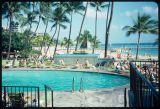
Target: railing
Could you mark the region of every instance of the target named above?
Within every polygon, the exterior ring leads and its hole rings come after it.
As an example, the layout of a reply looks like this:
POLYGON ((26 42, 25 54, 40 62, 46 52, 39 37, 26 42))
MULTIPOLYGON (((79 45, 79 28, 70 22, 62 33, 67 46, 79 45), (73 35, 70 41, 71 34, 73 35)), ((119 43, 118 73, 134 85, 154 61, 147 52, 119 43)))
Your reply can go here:
POLYGON ((80 90, 78 91, 83 92, 84 91, 83 84, 83 79, 81 77, 80 84, 80 90))
POLYGON ((133 94, 134 98, 132 100, 134 101, 134 105, 133 103, 132 106, 137 107, 158 107, 160 102, 159 95, 160 97, 159 90, 159 73, 158 62, 152 61, 133 61, 135 62, 130 62, 130 91, 134 93, 133 94))
POLYGON ((39 87, 29 86, 2 86, 2 98, 3 106, 6 107, 38 107, 40 106, 39 101, 39 87))
POLYGON ((124 90, 124 107, 127 107, 127 98, 126 91, 126 87, 124 90))
MULTIPOLYGON (((51 93, 51 104, 53 104, 49 107, 54 107, 53 100, 53 89, 46 85, 44 85, 45 89, 45 107, 47 107, 48 99, 47 100, 47 95, 48 89, 51 93)), ((50 103, 50 102, 49 101, 49 103, 50 103)))
POLYGON ((75 88, 74 82, 74 78, 73 77, 72 86, 72 92, 74 92, 75 88))

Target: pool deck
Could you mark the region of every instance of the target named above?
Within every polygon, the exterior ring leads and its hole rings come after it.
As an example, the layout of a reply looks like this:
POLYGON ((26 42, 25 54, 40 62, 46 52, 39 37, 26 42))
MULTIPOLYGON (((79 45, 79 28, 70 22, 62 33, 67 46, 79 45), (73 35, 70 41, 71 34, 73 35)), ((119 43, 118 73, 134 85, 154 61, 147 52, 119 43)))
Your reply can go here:
MULTIPOLYGON (((127 88, 127 91, 129 88, 129 84, 126 85, 113 88, 109 88, 90 90, 84 90, 84 92, 74 91, 76 92, 66 91, 54 91, 53 95, 54 101, 53 100, 54 107, 124 107, 124 89, 127 88)), ((105 71, 97 69, 69 69, 65 68, 61 69, 49 68, 42 69, 38 68, 11 68, 7 69, 2 69, 5 70, 54 70, 75 71, 79 71, 94 72, 112 74, 117 75, 121 75, 126 77, 130 77, 129 76, 128 74, 119 74, 112 72, 105 71)), ((45 105, 45 97, 44 92, 40 92, 40 104, 43 108, 45 105)), ((48 106, 49 108, 51 105, 51 98, 49 101, 49 97, 51 97, 52 96, 48 96, 48 106)), ((127 92, 127 100, 128 98, 128 91, 127 92)), ((128 105, 128 99, 127 101, 127 107, 128 105)))
MULTIPOLYGON (((122 88, 110 89, 89 90, 85 90, 84 92, 75 91, 74 93, 70 92, 58 91, 54 91, 53 98, 54 98, 53 101, 54 107, 124 107, 124 87, 120 87, 122 88)), ((44 93, 41 92, 41 97, 42 99, 40 101, 41 106, 43 107, 45 106, 44 97, 44 93)), ((51 101, 49 101, 47 105, 49 108, 51 105, 51 101)), ((129 89, 129 86, 124 86, 128 89, 129 89)))
POLYGON ((52 71, 50 70, 59 71, 76 71, 80 72, 78 71, 88 72, 103 73, 111 74, 115 75, 119 75, 127 77, 130 77, 129 73, 119 73, 111 72, 104 70, 96 68, 95 70, 94 68, 88 69, 78 69, 64 68, 59 69, 53 68, 27 68, 21 67, 23 68, 6 68, 1 70, 38 70, 36 71, 43 70, 48 70, 52 71))

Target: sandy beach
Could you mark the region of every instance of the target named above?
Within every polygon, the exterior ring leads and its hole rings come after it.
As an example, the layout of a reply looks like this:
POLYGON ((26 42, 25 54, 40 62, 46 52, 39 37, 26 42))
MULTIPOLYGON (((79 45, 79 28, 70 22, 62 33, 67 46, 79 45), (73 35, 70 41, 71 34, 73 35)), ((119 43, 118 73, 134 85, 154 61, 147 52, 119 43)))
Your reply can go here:
MULTIPOLYGON (((138 55, 139 59, 145 60, 146 59, 158 60, 158 56, 159 55, 155 56, 150 55, 152 56, 146 55, 138 55)), ((60 54, 65 54, 67 53, 67 49, 63 47, 59 46, 57 48, 57 52, 55 53, 60 54)), ((104 54, 105 50, 99 49, 95 49, 95 54, 99 54, 99 58, 104 58, 104 54)), ((114 58, 113 57, 116 59, 117 59, 117 52, 112 52, 109 50, 106 52, 108 53, 108 57, 114 58)), ((47 53, 48 58, 49 57, 53 57, 52 56, 54 52, 54 48, 55 49, 53 45, 52 47, 50 47, 47 53)), ((90 54, 92 53, 92 49, 79 49, 79 51, 84 51, 90 54)), ((125 53, 121 53, 121 59, 123 60, 127 60, 127 53, 123 54, 125 53)), ((76 50, 73 48, 69 50, 70 55, 71 54, 76 50)), ((136 55, 131 53, 131 54, 130 58, 135 59, 136 55)), ((45 46, 42 50, 42 55, 45 55, 45 50, 46 50, 45 46)), ((34 49, 38 50, 39 49, 38 47, 34 47, 34 49)))

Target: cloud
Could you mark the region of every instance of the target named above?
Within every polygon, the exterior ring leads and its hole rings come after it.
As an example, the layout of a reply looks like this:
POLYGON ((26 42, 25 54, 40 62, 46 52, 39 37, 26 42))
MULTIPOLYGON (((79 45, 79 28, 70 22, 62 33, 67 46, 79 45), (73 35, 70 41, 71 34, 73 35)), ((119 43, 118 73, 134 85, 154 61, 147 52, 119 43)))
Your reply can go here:
POLYGON ((116 24, 111 24, 111 30, 119 30, 123 27, 122 26, 114 25, 116 24))
POLYGON ((148 13, 158 14, 158 7, 145 6, 143 8, 142 6, 143 12, 148 13))
POLYGON ((127 11, 123 14, 128 17, 129 17, 133 16, 137 14, 138 10, 135 10, 131 11, 127 11))
MULTIPOLYGON (((96 10, 91 8, 88 8, 87 11, 86 16, 91 18, 95 18, 96 14, 96 10)), ((100 18, 106 18, 107 15, 105 15, 107 14, 101 11, 100 13, 98 10, 97 17, 100 18)))

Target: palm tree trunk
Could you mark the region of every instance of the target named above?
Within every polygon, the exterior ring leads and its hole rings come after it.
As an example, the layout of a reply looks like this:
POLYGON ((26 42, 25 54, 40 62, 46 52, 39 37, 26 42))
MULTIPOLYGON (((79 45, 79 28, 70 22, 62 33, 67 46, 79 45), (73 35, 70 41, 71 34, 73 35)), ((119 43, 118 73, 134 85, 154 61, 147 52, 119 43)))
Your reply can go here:
POLYGON ((45 55, 46 56, 49 49, 50 45, 53 40, 57 30, 57 24, 56 26, 55 33, 53 35, 48 45, 45 55))
POLYGON ((77 51, 78 45, 79 40, 82 28, 86 14, 88 6, 88 2, 87 1, 86 8, 83 18, 81 25, 79 34, 77 38, 77 43, 76 44, 75 51, 77 51))
POLYGON ((72 10, 71 17, 70 27, 69 36, 67 49, 67 53, 69 53, 69 47, 71 34, 72 24, 72 18, 73 12, 72 10))
POLYGON ((59 24, 58 34, 56 42, 55 48, 53 56, 53 58, 56 53, 58 42, 60 30, 60 26, 59 24))
MULTIPOLYGON (((49 21, 47 19, 47 25, 46 23, 45 31, 43 37, 43 39, 41 45, 40 51, 42 52, 42 48, 45 35, 48 27, 48 23, 49 21)), ((40 54, 38 57, 39 59, 40 54)))
POLYGON ((11 39, 12 41, 11 34, 11 28, 12 30, 11 26, 12 28, 11 24, 13 19, 13 17, 11 13, 10 18, 9 31, 9 46, 7 56, 7 60, 9 60, 10 51, 11 47, 11 39))
POLYGON ((105 48, 104 59, 107 55, 108 43, 108 34, 107 36, 108 32, 108 24, 109 12, 110 7, 110 3, 109 1, 108 10, 107 8, 107 13, 106 26, 106 30, 105 37, 106 35, 105 40, 105 48))
POLYGON ((27 43, 30 44, 30 42, 32 37, 30 38, 29 34, 30 34, 32 26, 32 23, 30 23, 30 25, 28 33, 27 43))
POLYGON ((138 58, 139 47, 140 37, 140 32, 138 32, 138 40, 136 53, 136 61, 138 58))
POLYGON ((107 53, 108 45, 109 33, 111 23, 113 15, 113 9, 114 5, 113 0, 111 6, 111 11, 110 18, 108 24, 106 38, 107 36, 107 43, 105 44, 106 48, 105 47, 106 52, 105 57, 107 57, 107 53))
POLYGON ((7 25, 6 29, 9 29, 9 16, 7 20, 7 25))
POLYGON ((95 26, 95 37, 93 49, 92 54, 94 54, 94 49, 96 48, 94 48, 96 43, 97 35, 97 17, 98 5, 96 9, 96 13, 95 26))
POLYGON ((40 16, 38 22, 38 23, 34 33, 36 33, 37 30, 39 26, 40 22, 40 16))

